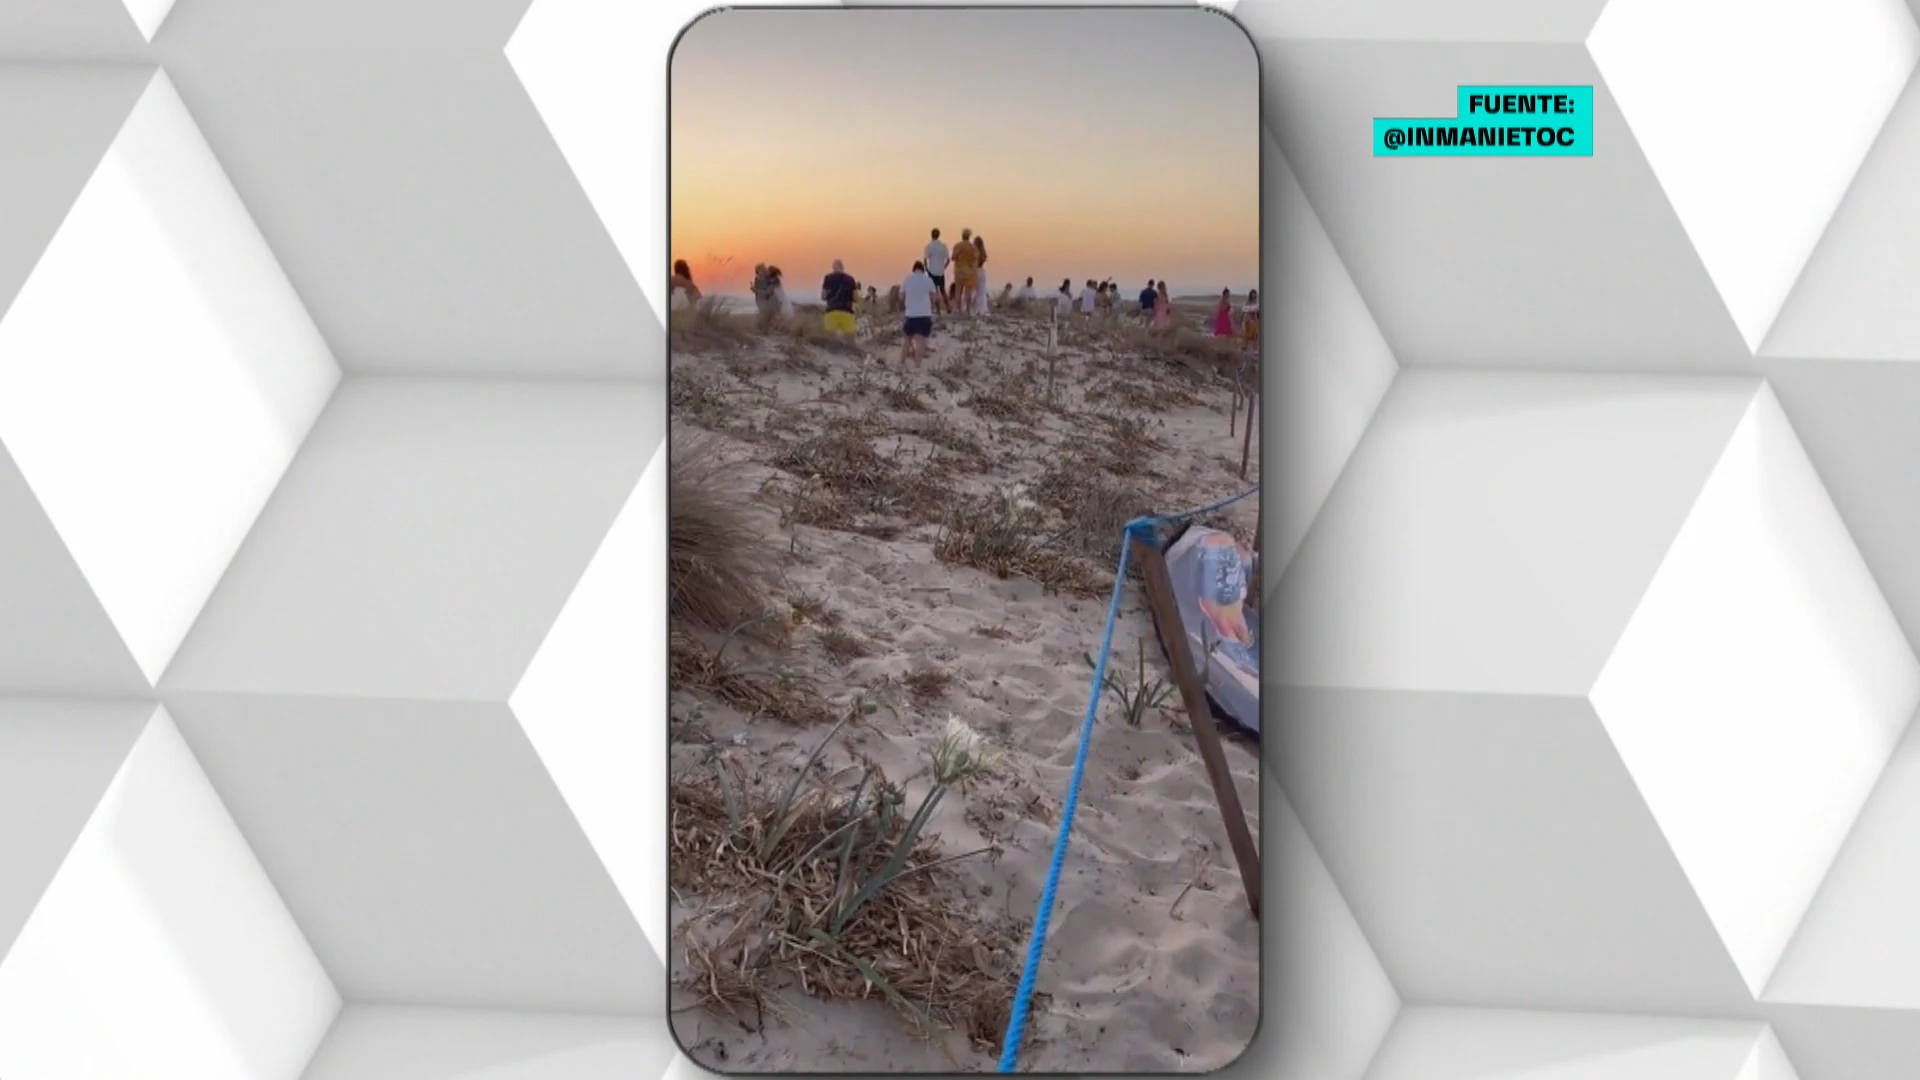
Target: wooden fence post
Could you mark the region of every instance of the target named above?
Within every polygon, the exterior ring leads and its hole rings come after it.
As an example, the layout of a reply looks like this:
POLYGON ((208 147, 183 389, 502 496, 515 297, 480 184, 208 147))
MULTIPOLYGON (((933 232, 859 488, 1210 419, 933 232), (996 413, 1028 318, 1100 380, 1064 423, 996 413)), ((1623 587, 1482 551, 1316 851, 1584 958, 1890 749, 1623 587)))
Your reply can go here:
POLYGON ((1181 697, 1220 809, 1246 896, 1256 921, 1260 916, 1260 873, 1258 849, 1252 838, 1190 648, 1189 638, 1178 609, 1164 555, 1154 544, 1132 536, 1132 553, 1140 568, 1149 604, 1155 615, 1181 697))
POLYGON ((1237 424, 1239 411, 1241 403, 1241 385, 1238 372, 1236 372, 1229 415, 1230 420, 1229 427, 1229 438, 1237 435, 1237 424))
POLYGON ((1243 452, 1240 467, 1240 477, 1243 481, 1247 479, 1252 439, 1255 427, 1259 396, 1258 389, 1254 388, 1247 396, 1248 407, 1245 428, 1243 435, 1243 452))
POLYGON ((1048 364, 1047 370, 1046 399, 1050 408, 1055 406, 1055 377, 1057 358, 1059 329, 1057 305, 1050 315, 1047 336, 1046 353, 1048 364))

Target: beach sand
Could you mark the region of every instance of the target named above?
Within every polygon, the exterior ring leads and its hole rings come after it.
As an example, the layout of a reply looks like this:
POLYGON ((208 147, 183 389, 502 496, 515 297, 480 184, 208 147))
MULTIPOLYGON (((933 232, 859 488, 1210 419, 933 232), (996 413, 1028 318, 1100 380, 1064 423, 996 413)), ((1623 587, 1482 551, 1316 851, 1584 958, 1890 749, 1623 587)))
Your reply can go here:
MULTIPOLYGON (((725 459, 770 563, 778 640, 726 639, 730 663, 805 690, 825 711, 806 724, 746 714, 708 687, 677 681, 672 700, 675 791, 724 763, 773 792, 785 787, 856 697, 883 703, 849 722, 821 755, 816 784, 850 793, 864 768, 876 767, 906 790, 909 811, 928 787, 928 758, 950 715, 973 727, 1000 756, 988 772, 942 801, 927 830, 943 863, 928 873, 951 903, 991 930, 971 961, 1009 984, 1017 977, 1054 840, 1091 686, 1087 657, 1100 643, 1115 563, 1098 549, 1131 515, 1187 507, 1240 492, 1257 479, 1258 445, 1242 481, 1240 422, 1229 435, 1233 361, 1208 359, 1209 344, 1191 339, 1196 358, 1140 355, 1137 330, 1073 331, 1055 354, 1049 406, 1046 318, 999 313, 973 322, 945 319, 928 370, 899 371, 897 319, 888 315, 856 356, 782 332, 676 332, 672 390, 675 455, 694 444, 725 459), (1005 577, 935 556, 955 506, 990 507, 1016 482, 1047 508, 1039 533, 1076 532, 1065 516, 1085 512, 1057 592, 1017 572, 1005 577), (805 463, 834 435, 868 444, 893 479, 856 505, 805 463)), ((1254 1036, 1259 1014, 1259 942, 1213 793, 1176 693, 1133 727, 1110 695, 1101 705, 1020 1067, 1045 1072, 1203 1072, 1231 1063, 1254 1036)), ((683 1046, 701 1065, 728 1072, 939 1072, 992 1070, 1004 1015, 926 1034, 875 989, 867 1000, 822 999, 770 963, 752 1005, 713 1002, 719 979, 688 951, 740 923, 742 898, 710 885, 690 860, 724 856, 680 850, 696 835, 676 793, 671 1021, 683 1046)), ((1143 652, 1150 682, 1166 674, 1137 583, 1126 585, 1111 664, 1130 681, 1143 652)), ((1260 831, 1257 748, 1233 738, 1225 747, 1254 835, 1260 831)), ((1256 496, 1211 521, 1251 542, 1259 515, 1256 496)))

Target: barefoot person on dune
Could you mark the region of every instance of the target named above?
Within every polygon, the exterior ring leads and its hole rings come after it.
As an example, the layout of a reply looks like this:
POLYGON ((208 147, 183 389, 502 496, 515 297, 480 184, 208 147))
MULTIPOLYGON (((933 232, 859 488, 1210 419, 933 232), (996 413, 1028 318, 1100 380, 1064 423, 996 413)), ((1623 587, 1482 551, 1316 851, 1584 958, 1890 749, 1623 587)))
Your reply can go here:
POLYGON ((926 359, 938 289, 923 262, 915 261, 911 272, 899 288, 905 311, 901 360, 902 366, 913 366, 911 362, 926 359))

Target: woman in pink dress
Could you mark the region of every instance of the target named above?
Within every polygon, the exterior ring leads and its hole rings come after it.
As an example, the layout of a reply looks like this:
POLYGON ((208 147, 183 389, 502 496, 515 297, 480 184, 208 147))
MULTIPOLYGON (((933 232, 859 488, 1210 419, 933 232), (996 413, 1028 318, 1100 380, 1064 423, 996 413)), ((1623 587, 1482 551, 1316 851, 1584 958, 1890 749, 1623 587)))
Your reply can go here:
POLYGON ((1233 337, 1232 305, 1230 289, 1224 289, 1212 318, 1211 332, 1214 337, 1233 337))
POLYGON ((1164 330, 1170 328, 1172 323, 1171 301, 1165 281, 1158 281, 1156 285, 1155 303, 1153 318, 1151 326, 1155 330, 1164 330))

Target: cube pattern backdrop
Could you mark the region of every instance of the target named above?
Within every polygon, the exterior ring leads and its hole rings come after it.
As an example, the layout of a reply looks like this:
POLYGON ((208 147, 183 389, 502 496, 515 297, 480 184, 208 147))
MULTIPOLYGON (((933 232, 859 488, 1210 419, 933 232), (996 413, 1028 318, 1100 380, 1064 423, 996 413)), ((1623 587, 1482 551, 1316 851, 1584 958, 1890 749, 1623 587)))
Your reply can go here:
MULTIPOLYGON (((701 4, 577 0, 17 0, 0 6, 0 1004, 0 1077, 31 1080, 142 1076, 242 1080, 576 1080, 698 1074, 665 1027, 664 463, 665 57, 701 4)), ((1269 982, 1259 1043, 1230 1073, 1307 1080, 1878 1080, 1920 1070, 1920 688, 1920 432, 1919 28, 1902 0, 1242 0, 1234 10, 1264 56, 1268 451, 1268 605, 1284 614, 1269 664, 1269 982), (1461 82, 1595 86, 1594 158, 1374 160, 1372 116, 1446 115, 1461 82)))
MULTIPOLYGON (((519 0, 22 0, 0 6, 0 705, 0 1075, 12 1080, 517 1080, 661 1076, 675 1055, 665 1024, 662 721, 664 339, 612 212, 597 209, 508 54, 518 32, 551 53, 555 14, 519 0)), ((620 105, 626 116, 662 108, 659 92, 620 105)), ((570 137, 615 145, 632 136, 607 128, 570 137)))
POLYGON ((1920 30, 1902 0, 1245 3, 1236 9, 1264 58, 1269 396, 1278 477, 1267 604, 1283 630, 1267 659, 1269 814, 1280 818, 1274 889, 1283 908, 1262 1037, 1280 1076, 1380 1080, 1871 1080, 1920 1074, 1920 662, 1920 448, 1912 418, 1920 404, 1920 202, 1920 30), (1450 116, 1460 84, 1594 86, 1594 157, 1374 159, 1374 116, 1450 116))

